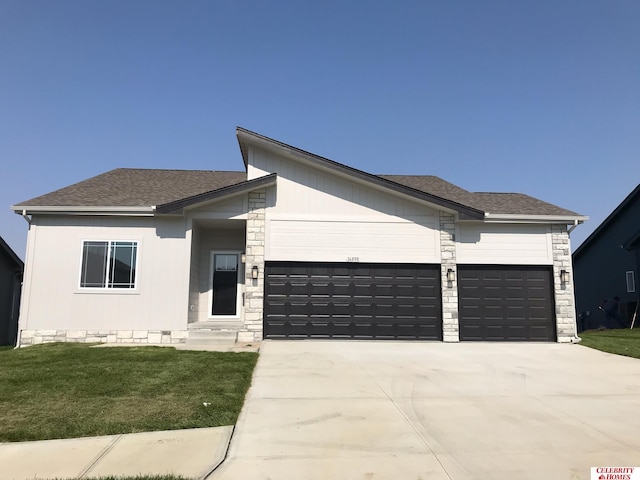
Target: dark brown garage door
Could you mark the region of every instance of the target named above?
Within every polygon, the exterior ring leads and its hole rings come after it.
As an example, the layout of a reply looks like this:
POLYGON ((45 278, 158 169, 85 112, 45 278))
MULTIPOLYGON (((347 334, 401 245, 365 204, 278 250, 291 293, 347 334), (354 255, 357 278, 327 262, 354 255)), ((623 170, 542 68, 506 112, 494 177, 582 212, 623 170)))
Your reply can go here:
POLYGON ((556 341, 555 319, 553 305, 552 276, 551 267, 541 267, 517 266, 513 267, 499 266, 494 267, 480 266, 458 266, 459 315, 460 339, 470 341, 476 340, 499 341, 556 341))
POLYGON ((267 262, 265 269, 265 309, 264 338, 412 339, 442 340, 440 265, 434 265, 267 262))

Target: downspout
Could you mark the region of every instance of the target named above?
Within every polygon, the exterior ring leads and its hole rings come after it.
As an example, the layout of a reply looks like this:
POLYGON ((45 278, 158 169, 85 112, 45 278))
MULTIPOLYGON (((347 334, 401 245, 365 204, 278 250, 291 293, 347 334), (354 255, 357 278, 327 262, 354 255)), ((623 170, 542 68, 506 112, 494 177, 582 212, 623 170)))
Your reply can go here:
POLYGON ((22 211, 21 215, 30 226, 31 223, 31 217, 28 216, 26 210, 22 210, 22 211))
POLYGON ((570 235, 573 230, 580 224, 583 223, 577 220, 574 220, 574 224, 567 230, 568 235, 570 235))
MULTIPOLYGON (((573 263, 571 266, 571 282, 573 291, 574 299, 574 319, 575 317, 574 326, 574 336, 570 343, 578 343, 583 340, 578 336, 578 317, 577 312, 575 306, 575 284, 573 280, 573 263)), ((569 229, 568 227, 567 234, 569 238, 571 233, 581 222, 576 219, 573 224, 569 229)))
MULTIPOLYGON (((20 321, 20 309, 19 307, 18 316, 19 314, 18 321, 18 328, 16 334, 17 335, 15 348, 17 349, 21 347, 21 339, 22 333, 20 321)), ((29 225, 29 230, 32 222, 32 217, 29 217, 26 210, 22 210, 21 215, 24 219, 29 225)), ((23 271, 23 276, 20 285, 20 307, 22 302, 22 292, 24 284, 24 277, 25 273, 23 271)))

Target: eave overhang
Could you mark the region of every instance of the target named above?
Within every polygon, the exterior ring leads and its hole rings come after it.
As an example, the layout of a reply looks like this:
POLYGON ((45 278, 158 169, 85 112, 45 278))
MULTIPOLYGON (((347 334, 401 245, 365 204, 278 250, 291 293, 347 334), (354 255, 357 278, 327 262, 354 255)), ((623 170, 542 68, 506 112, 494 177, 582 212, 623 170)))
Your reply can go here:
POLYGON ((488 211, 485 215, 485 221, 489 223, 537 223, 574 225, 581 224, 588 220, 589 216, 583 216, 577 215, 573 216, 569 215, 534 215, 512 214, 493 214, 488 211))
POLYGON ((159 214, 176 215, 180 215, 184 213, 184 209, 198 205, 249 192, 257 189, 275 185, 277 180, 277 174, 273 173, 265 176, 233 185, 210 191, 175 201, 156 206, 154 211, 159 214))
POLYGON ((622 248, 629 251, 640 250, 640 231, 638 231, 631 237, 626 241, 623 243, 622 248))
POLYGON ((45 214, 74 215, 113 215, 142 216, 152 216, 154 212, 153 206, 59 206, 31 206, 15 205, 10 207, 16 214, 23 215, 45 214))
POLYGON ((348 166, 297 148, 237 126, 236 132, 245 167, 248 167, 249 157, 249 146, 257 147, 301 162, 326 171, 363 183, 402 195, 413 199, 417 199, 444 210, 456 214, 458 220, 481 220, 485 219, 485 213, 481 210, 421 191, 348 166))

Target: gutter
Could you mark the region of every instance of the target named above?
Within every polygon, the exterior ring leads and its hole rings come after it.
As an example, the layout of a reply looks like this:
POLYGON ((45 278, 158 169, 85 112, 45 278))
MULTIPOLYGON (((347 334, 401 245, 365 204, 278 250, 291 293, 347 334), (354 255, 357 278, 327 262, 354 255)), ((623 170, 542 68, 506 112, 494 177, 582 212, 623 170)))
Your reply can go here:
POLYGON ((529 223, 537 222, 544 223, 573 224, 572 229, 586 221, 590 217, 577 215, 533 215, 511 214, 494 214, 487 212, 485 215, 485 221, 498 223, 499 222, 512 223, 516 222, 529 223))
POLYGON ((14 212, 22 216, 37 214, 41 213, 48 214, 56 214, 69 215, 78 214, 87 215, 98 214, 96 215, 105 214, 116 215, 120 214, 125 215, 153 215, 154 209, 148 206, 141 207, 137 206, 102 206, 98 207, 94 206, 25 206, 16 205, 11 207, 14 212))

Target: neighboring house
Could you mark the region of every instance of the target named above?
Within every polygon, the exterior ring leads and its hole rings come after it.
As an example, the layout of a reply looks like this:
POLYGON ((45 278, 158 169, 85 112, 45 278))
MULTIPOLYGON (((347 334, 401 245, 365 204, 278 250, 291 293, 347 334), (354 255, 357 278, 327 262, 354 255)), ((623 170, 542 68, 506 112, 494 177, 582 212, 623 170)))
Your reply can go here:
POLYGON ((0 236, 0 345, 15 345, 17 337, 21 288, 24 265, 22 261, 0 236))
POLYGON ((156 343, 191 342, 216 331, 243 342, 274 338, 417 339, 454 341, 462 340, 571 341, 576 332, 569 231, 587 217, 518 193, 473 193, 433 176, 372 175, 240 128, 236 129, 245 172, 118 169, 11 207, 30 221, 26 259, 24 302, 20 323, 22 345, 54 340, 156 343))
POLYGON ((638 280, 640 266, 640 183, 622 202, 575 251, 573 255, 576 302, 580 330, 592 329, 601 326, 610 327, 605 320, 605 313, 598 308, 604 299, 611 299, 617 295, 620 299, 620 314, 623 322, 630 323, 640 295, 638 280))

